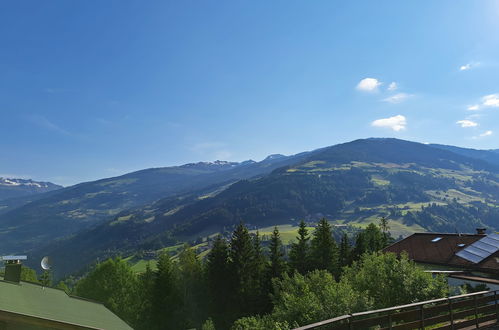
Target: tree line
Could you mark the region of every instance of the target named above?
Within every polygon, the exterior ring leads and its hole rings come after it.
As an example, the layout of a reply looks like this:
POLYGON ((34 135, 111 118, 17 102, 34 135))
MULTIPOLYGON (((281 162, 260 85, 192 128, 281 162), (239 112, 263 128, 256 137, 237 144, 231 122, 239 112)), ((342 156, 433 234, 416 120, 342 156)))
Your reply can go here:
POLYGON ((405 256, 399 257, 378 252, 392 241, 388 231, 387 220, 383 218, 379 225, 371 224, 356 234, 353 246, 345 233, 339 242, 334 241, 332 227, 326 219, 320 219, 312 233, 303 221, 299 225, 298 236, 286 252, 277 227, 273 230, 268 247, 264 248, 259 233, 252 234, 244 224, 239 224, 227 240, 220 236, 216 238, 209 253, 204 260, 200 260, 192 248, 185 246, 178 256, 173 257, 165 252, 160 254, 154 272, 148 264, 144 273, 135 274, 128 263, 120 258, 109 259, 99 264, 74 286, 72 294, 100 301, 136 329, 286 329, 357 311, 379 308, 439 297, 447 295, 447 285, 441 276, 435 278, 421 270, 405 256))

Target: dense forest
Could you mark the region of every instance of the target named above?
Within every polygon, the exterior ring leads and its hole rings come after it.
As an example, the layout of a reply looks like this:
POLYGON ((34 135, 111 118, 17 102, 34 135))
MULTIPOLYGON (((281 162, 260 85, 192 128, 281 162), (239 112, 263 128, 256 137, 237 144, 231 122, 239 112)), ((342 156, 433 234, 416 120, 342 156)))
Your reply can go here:
MULTIPOLYGON (((115 258, 96 264, 88 274, 77 281, 71 277, 56 285, 71 294, 100 301, 136 329, 286 329, 353 312, 402 304, 444 296, 449 292, 445 279, 425 273, 405 256, 399 257, 378 252, 392 241, 386 219, 382 218, 378 225, 371 224, 351 238, 345 233, 338 235, 326 219, 321 219, 311 232, 302 220, 296 239, 287 247, 283 246, 279 232, 276 227, 265 247, 259 234, 252 234, 242 222, 237 226, 228 240, 219 235, 213 242, 211 250, 203 260, 198 257, 195 250, 186 245, 178 255, 173 256, 166 252, 160 254, 155 271, 148 265, 145 272, 138 274, 133 272, 128 262, 120 258, 115 258)), ((44 272, 41 281, 46 285, 50 285, 50 273, 44 272)), ((36 274, 27 269, 24 279, 36 280, 36 274)))

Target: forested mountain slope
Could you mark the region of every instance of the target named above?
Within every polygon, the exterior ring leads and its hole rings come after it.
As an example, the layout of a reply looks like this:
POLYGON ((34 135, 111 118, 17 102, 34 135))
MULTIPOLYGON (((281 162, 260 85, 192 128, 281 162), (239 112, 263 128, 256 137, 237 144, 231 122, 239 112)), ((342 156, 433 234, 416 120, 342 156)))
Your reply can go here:
POLYGON ((79 265, 67 263, 70 254, 79 254, 79 264, 90 262, 95 258, 120 253, 130 253, 138 249, 153 250, 178 241, 189 240, 229 228, 242 221, 253 226, 267 226, 282 223, 292 223, 300 219, 315 219, 324 216, 338 223, 353 223, 363 225, 377 220, 382 216, 388 216, 392 221, 404 226, 411 226, 434 231, 473 231, 478 225, 494 229, 499 227, 495 219, 498 212, 496 206, 499 199, 499 167, 486 161, 465 156, 423 144, 393 139, 368 139, 355 141, 322 149, 310 154, 293 164, 279 168, 267 175, 253 180, 242 180, 221 191, 204 195, 194 194, 167 198, 135 210, 122 212, 112 220, 90 230, 43 249, 43 253, 53 255, 62 260, 67 271, 75 270, 79 265))
POLYGON ((193 163, 180 166, 147 169, 112 178, 83 183, 38 196, 29 201, 23 200, 11 201, 7 210, 0 215, 0 253, 26 252, 39 247, 54 239, 66 237, 86 228, 92 227, 122 211, 150 203, 161 198, 205 189, 209 192, 223 187, 239 180, 269 173, 274 169, 298 161, 308 154, 304 153, 292 156, 274 155, 260 162, 249 161, 238 163, 221 161, 193 163))

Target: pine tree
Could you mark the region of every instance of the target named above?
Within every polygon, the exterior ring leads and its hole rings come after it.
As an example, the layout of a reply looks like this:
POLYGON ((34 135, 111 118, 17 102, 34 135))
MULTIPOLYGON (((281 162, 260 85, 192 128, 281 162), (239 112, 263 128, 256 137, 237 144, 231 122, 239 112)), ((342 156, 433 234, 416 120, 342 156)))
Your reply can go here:
POLYGON ((137 313, 138 315, 138 320, 136 328, 145 330, 154 328, 153 323, 151 312, 153 305, 153 300, 155 285, 156 274, 152 270, 149 263, 147 263, 145 272, 139 275, 139 282, 140 302, 137 313))
POLYGON ((274 293, 272 283, 273 279, 281 279, 283 275, 286 271, 286 262, 284 259, 284 251, 282 243, 279 232, 277 227, 275 227, 270 238, 269 251, 269 255, 270 261, 267 265, 265 274, 265 278, 263 287, 265 302, 264 301, 265 307, 264 312, 269 313, 272 309, 272 302, 271 298, 274 293))
POLYGON ((170 255, 166 252, 162 252, 158 259, 157 266, 158 270, 157 270, 154 288, 152 315, 155 329, 177 329, 181 323, 180 320, 180 312, 183 306, 178 288, 179 288, 178 271, 175 264, 171 260, 170 255))
POLYGON ((230 324, 231 306, 232 296, 234 280, 229 277, 229 247, 226 242, 221 236, 217 236, 214 242, 211 250, 207 257, 206 268, 206 276, 208 291, 210 311, 214 321, 220 328, 228 328, 230 324))
POLYGON ((253 238, 254 255, 252 260, 253 266, 252 282, 253 290, 252 295, 248 298, 250 298, 251 304, 250 308, 251 314, 257 314, 266 312, 268 310, 266 305, 268 300, 268 293, 269 293, 266 289, 265 277, 265 273, 268 266, 268 262, 266 257, 263 252, 260 236, 258 230, 253 238))
POLYGON ((265 265, 265 258, 262 251, 259 236, 258 234, 252 239, 246 227, 241 222, 233 232, 230 249, 230 277, 234 282, 234 289, 232 292, 233 300, 232 305, 238 309, 235 312, 236 318, 260 312, 262 308, 262 289, 261 284, 263 272, 265 265))
POLYGON ((383 247, 387 246, 389 241, 389 232, 388 232, 390 228, 388 224, 388 220, 383 215, 380 220, 380 224, 379 225, 381 230, 383 234, 383 238, 384 242, 383 243, 383 247))
POLYGON ((241 223, 240 223, 233 232, 230 247, 230 270, 231 278, 234 282, 234 289, 232 293, 232 306, 236 309, 235 313, 237 318, 241 316, 247 315, 252 313, 253 299, 255 292, 254 273, 255 275, 255 250, 254 243, 250 236, 247 228, 241 223))
POLYGON ((352 250, 346 233, 344 233, 341 239, 339 251, 339 263, 340 267, 349 266, 352 260, 351 258, 352 250))
POLYGON ((309 237, 305 222, 302 220, 299 226, 297 241, 296 243, 292 243, 289 254, 291 268, 292 268, 302 274, 305 274, 309 269, 309 256, 310 252, 309 241, 309 237))
POLYGON ((270 253, 270 259, 269 270, 270 278, 280 278, 286 270, 286 264, 284 258, 284 251, 282 243, 279 232, 277 227, 275 227, 270 239, 270 243, 269 247, 270 253))
POLYGON ((326 270, 337 276, 339 275, 338 258, 338 249, 335 241, 332 235, 332 230, 328 221, 323 217, 318 223, 316 228, 313 234, 313 238, 311 242, 311 250, 313 266, 313 269, 326 270))
MULTIPOLYGON (((353 250, 353 259, 356 260, 360 259, 361 255, 365 253, 370 253, 379 251, 386 246, 386 241, 384 236, 382 232, 379 227, 372 223, 366 227, 366 229, 358 233, 356 237, 356 241, 355 246, 353 250)), ((389 233, 387 236, 389 240, 390 238, 389 233)))
POLYGON ((182 328, 188 329, 200 326, 207 316, 204 313, 205 309, 203 303, 205 300, 205 286, 201 263, 198 258, 194 249, 192 249, 189 245, 185 244, 182 251, 180 252, 178 260, 179 276, 179 281, 181 297, 183 304, 182 315, 181 317, 183 321, 182 328))

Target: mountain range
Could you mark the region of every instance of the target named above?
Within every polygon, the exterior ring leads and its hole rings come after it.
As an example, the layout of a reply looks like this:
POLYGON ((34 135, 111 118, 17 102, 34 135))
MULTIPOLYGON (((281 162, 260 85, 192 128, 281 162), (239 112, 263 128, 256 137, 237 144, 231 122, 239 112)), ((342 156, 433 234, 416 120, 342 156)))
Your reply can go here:
POLYGON ((35 181, 30 179, 26 179, 6 178, 0 177, 0 201, 15 198, 28 196, 56 190, 63 187, 49 182, 43 182, 35 181))
POLYGON ((273 155, 260 162, 249 161, 241 163, 223 162, 204 162, 172 167, 143 170, 118 177, 86 183, 46 193, 44 197, 13 209, 0 215, 0 253, 28 253, 36 260, 44 255, 51 255, 57 263, 59 275, 76 271, 97 259, 119 254, 128 255, 138 251, 152 251, 184 241, 190 241, 228 230, 241 221, 255 227, 264 227, 279 224, 296 224, 301 218, 312 222, 324 216, 337 224, 349 224, 362 227, 384 216, 389 218, 393 232, 425 231, 469 232, 480 226, 493 230, 499 229, 497 202, 499 198, 499 153, 495 150, 477 150, 441 145, 430 145, 395 139, 363 139, 289 156, 273 155))

